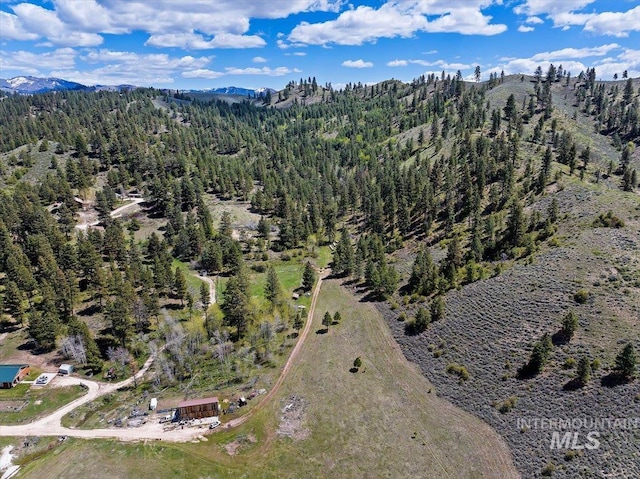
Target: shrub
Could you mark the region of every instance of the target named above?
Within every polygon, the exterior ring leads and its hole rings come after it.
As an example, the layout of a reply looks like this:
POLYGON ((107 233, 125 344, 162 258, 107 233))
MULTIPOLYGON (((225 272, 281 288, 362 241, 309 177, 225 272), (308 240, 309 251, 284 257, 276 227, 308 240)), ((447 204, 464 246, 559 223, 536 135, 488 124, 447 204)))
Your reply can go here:
POLYGON ((574 295, 574 301, 579 304, 584 304, 588 299, 590 295, 589 291, 584 289, 582 289, 577 291, 574 295))
POLYGON ((582 456, 582 451, 578 450, 568 450, 563 458, 567 461, 570 461, 574 459, 582 456))
POLYGON ((602 213, 596 218, 592 224, 595 227, 620 228, 624 227, 625 225, 624 221, 613 214, 611 210, 606 213, 602 213))
POLYGON ((542 469, 541 474, 542 476, 549 477, 555 472, 556 468, 555 464, 551 462, 548 462, 544 468, 542 469))
POLYGON ((427 328, 431 321, 431 315, 427 309, 420 307, 416 314, 414 323, 417 334, 418 333, 424 332, 427 328))
POLYGON ((461 382, 465 381, 469 378, 469 374, 467 369, 463 366, 459 364, 455 363, 450 363, 447 367, 447 372, 454 375, 458 376, 461 382))
POLYGON ((563 365, 563 368, 566 369, 570 369, 574 368, 576 364, 576 360, 574 358, 570 357, 566 359, 563 365))
POLYGON ((516 396, 511 396, 499 405, 498 410, 503 414, 505 414, 509 412, 514 409, 518 401, 518 397, 516 396))
POLYGON ((402 322, 406 321, 407 317, 406 311, 405 313, 404 311, 400 313, 397 319, 398 321, 402 322))
POLYGON ((360 357, 358 357, 354 359, 353 366, 355 369, 359 369, 362 365, 362 361, 360 357))
MULTIPOLYGON (((562 323, 562 331, 564 336, 569 340, 572 338, 579 325, 578 317, 571 309, 564 317, 562 323)), ((588 291, 587 294, 588 297, 588 291)))

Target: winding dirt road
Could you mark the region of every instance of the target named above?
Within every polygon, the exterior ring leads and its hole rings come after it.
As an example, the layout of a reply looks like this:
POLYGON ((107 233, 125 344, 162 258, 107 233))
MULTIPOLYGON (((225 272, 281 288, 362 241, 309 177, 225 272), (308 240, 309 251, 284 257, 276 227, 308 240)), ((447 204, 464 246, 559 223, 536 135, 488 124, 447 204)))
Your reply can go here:
POLYGON ((196 275, 197 278, 209 284, 210 292, 210 298, 208 306, 209 306, 216 303, 216 294, 215 281, 211 278, 207 276, 196 275))
MULTIPOLYGON (((131 198, 130 202, 112 211, 109 215, 113 218, 118 218, 122 216, 123 212, 145 201, 143 198, 131 198)), ((76 228, 85 231, 90 227, 100 225, 100 220, 96 220, 91 222, 87 221, 83 222, 76 225, 76 228)))
MULTIPOLYGON (((105 383, 68 377, 56 379, 60 386, 83 384, 88 388, 88 393, 57 410, 45 417, 28 424, 9 426, 0 426, 0 436, 66 436, 84 438, 113 438, 125 441, 152 440, 160 440, 176 442, 185 442, 195 440, 206 433, 208 429, 190 427, 165 431, 163 425, 156 421, 151 421, 137 428, 109 429, 91 429, 85 430, 62 427, 61 422, 62 417, 80 406, 116 390, 131 385, 134 380, 134 376, 115 384, 105 383)), ((244 423, 265 406, 278 391, 291 368, 311 328, 316 304, 322 281, 328 275, 330 271, 321 271, 314 289, 306 323, 280 375, 271 390, 261 399, 259 403, 244 415, 226 423, 225 428, 231 428, 236 427, 244 423)), ((135 377, 140 378, 144 375, 156 357, 151 355, 135 377)))

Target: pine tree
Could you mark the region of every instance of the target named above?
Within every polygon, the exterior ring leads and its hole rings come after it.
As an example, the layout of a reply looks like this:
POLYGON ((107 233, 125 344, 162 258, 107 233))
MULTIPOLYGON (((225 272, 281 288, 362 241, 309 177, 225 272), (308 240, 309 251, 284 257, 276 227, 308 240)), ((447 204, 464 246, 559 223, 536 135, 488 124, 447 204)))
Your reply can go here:
POLYGON ((270 265, 267 269, 267 275, 265 289, 265 296, 267 300, 271 303, 272 307, 277 306, 280 302, 283 294, 281 285, 278 277, 274 267, 270 265))
POLYGON ((331 314, 327 311, 326 311, 323 317, 322 323, 326 328, 328 332, 330 326, 332 322, 332 318, 331 314))
POLYGON ((637 358, 635 350, 631 343, 627 343, 622 350, 617 356, 615 360, 615 370, 621 377, 627 380, 634 378, 637 370, 637 358))
POLYGON ((564 317, 562 323, 562 332, 565 337, 568 340, 572 339, 573 336, 578 327, 579 323, 578 318, 576 314, 572 309, 564 317))
POLYGON ((186 299, 187 291, 187 283, 183 272, 180 267, 176 267, 174 275, 173 287, 176 298, 180 299, 181 304, 184 308, 184 300, 186 299))
POLYGON ((315 283, 316 279, 316 274, 314 269, 310 263, 306 262, 304 268, 302 282, 302 286, 305 291, 310 291, 313 287, 315 283))
POLYGON ((211 300, 210 291, 209 285, 203 282, 200 287, 200 297, 202 305, 203 310, 206 312, 211 300))
POLYGON ((591 362, 587 356, 583 356, 578 363, 576 374, 576 380, 578 384, 582 387, 586 385, 589 381, 591 377, 592 369, 591 362))

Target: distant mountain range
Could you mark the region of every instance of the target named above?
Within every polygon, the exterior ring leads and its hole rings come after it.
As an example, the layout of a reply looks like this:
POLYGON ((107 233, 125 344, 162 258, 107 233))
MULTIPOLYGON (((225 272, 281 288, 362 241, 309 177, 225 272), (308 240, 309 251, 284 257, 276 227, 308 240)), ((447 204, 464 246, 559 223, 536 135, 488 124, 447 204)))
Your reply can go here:
MULTIPOLYGON (((65 91, 69 90, 92 91, 119 91, 127 89, 135 89, 137 86, 127 84, 115 85, 99 85, 89 86, 79 83, 67 80, 56 78, 43 78, 31 76, 19 76, 8 79, 0 79, 0 91, 12 94, 33 94, 44 93, 52 91, 65 91)), ((197 90, 184 90, 184 92, 202 92, 225 95, 259 98, 264 97, 267 93, 274 94, 278 91, 266 87, 253 89, 240 87, 230 86, 211 89, 197 90)))
POLYGON ((8 93, 29 94, 45 93, 51 91, 81 90, 82 91, 101 91, 105 90, 114 91, 119 91, 125 89, 133 89, 138 87, 131 85, 101 85, 87 86, 79 83, 57 78, 44 78, 29 76, 19 76, 8 79, 0 79, 0 90, 8 93))
POLYGON ((209 93, 224 95, 230 95, 248 97, 252 97, 257 98, 265 96, 268 92, 272 94, 277 93, 277 90, 265 87, 253 89, 246 88, 240 87, 231 86, 227 87, 221 87, 212 89, 202 90, 197 91, 203 91, 209 93))

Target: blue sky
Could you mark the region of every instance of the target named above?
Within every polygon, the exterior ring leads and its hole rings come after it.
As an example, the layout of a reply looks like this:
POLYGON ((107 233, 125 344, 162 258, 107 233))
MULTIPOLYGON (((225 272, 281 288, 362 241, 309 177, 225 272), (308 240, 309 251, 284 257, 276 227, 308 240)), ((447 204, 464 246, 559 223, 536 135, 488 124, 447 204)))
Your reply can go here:
POLYGON ((627 70, 630 77, 640 77, 640 0, 370 0, 350 2, 335 0, 0 0, 0 78, 24 75, 53 76, 89 84, 131 84, 182 89, 198 89, 233 85, 237 86, 282 88, 288 81, 314 76, 321 85, 329 82, 338 87, 348 82, 370 83, 392 78, 408 81, 422 74, 459 71, 470 79, 477 64, 485 80, 491 72, 532 74, 536 66, 561 65, 575 76, 588 67, 595 67, 599 78, 608 79, 627 70))

